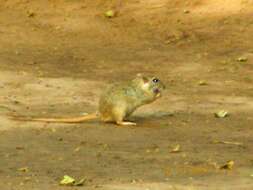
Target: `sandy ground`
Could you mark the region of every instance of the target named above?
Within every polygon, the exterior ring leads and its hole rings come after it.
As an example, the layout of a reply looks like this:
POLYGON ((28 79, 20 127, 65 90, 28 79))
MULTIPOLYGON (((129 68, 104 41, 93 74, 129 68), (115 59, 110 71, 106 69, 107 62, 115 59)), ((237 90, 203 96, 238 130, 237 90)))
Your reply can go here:
POLYGON ((253 2, 249 0, 193 0, 189 1, 171 0, 130 0, 126 2, 90 0, 83 1, 43 0, 32 1, 28 0, 0 0, 0 7, 0 124, 0 175, 1 179, 0 187, 5 190, 56 189, 155 190, 188 190, 217 189, 222 190, 253 189, 253 132, 252 127, 253 115, 253 42, 253 2), (162 98, 151 104, 143 107, 134 114, 132 119, 139 124, 135 127, 120 127, 95 121, 78 124, 55 124, 13 121, 8 118, 8 114, 18 114, 30 116, 75 116, 96 111, 98 98, 105 86, 111 83, 131 79, 139 72, 149 75, 156 75, 168 86, 162 98), (78 179, 86 178, 84 186, 76 187, 66 187, 58 185, 64 174, 78 179), (110 19, 105 17, 104 12, 111 9, 119 10, 118 16, 110 19), (213 113, 220 110, 227 110, 230 115, 225 118, 216 118, 213 113), (230 160, 234 161, 233 169, 219 169, 230 160), (180 144, 180 151, 175 153, 170 152, 180 144))

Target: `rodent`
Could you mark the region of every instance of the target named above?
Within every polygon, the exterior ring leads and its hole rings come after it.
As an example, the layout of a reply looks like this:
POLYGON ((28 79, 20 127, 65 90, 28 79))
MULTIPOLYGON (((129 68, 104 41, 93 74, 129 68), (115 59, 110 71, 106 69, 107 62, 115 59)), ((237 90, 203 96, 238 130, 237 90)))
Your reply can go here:
POLYGON ((112 85, 108 87, 100 97, 99 102, 98 110, 96 113, 90 114, 83 116, 68 118, 29 118, 17 116, 13 117, 13 119, 27 121, 57 122, 70 123, 79 123, 85 121, 99 118, 102 122, 113 122, 119 125, 136 125, 136 123, 125 121, 137 108, 143 105, 153 102, 157 99, 161 97, 162 92, 165 88, 165 85, 156 77, 148 77, 141 74, 137 74, 135 78, 131 80, 126 82, 118 83, 112 85))

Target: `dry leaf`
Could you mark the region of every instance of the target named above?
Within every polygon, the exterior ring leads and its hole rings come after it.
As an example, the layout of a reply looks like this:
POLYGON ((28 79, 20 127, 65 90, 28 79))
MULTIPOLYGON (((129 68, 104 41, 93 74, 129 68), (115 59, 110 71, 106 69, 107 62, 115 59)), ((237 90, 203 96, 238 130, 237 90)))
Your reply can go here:
POLYGON ((67 175, 64 175, 62 180, 60 181, 60 185, 73 185, 75 181, 75 179, 67 175))
POLYGON ((116 15, 114 10, 109 10, 105 12, 105 16, 108 18, 111 18, 115 16, 116 15))
POLYGON ((226 117, 227 115, 228 117, 228 112, 224 110, 221 110, 215 113, 215 117, 222 118, 226 117))
POLYGON ((207 85, 207 82, 203 80, 201 80, 197 83, 202 86, 204 85, 207 85))
POLYGON ((169 152, 172 153, 176 153, 181 152, 179 143, 178 145, 177 145, 169 152))
POLYGON ((239 146, 243 146, 243 143, 239 142, 225 141, 214 140, 213 143, 217 143, 218 145, 218 143, 223 144, 235 145, 239 146))
POLYGON ((240 57, 236 59, 238 60, 236 61, 241 62, 246 62, 248 60, 247 57, 240 57))
POLYGON ((85 178, 81 179, 82 180, 77 181, 73 178, 67 175, 64 175, 62 180, 60 181, 60 185, 73 186, 80 186, 84 185, 84 184, 86 180, 85 178))
POLYGON ((18 171, 24 172, 28 172, 29 171, 28 167, 21 167, 23 168, 19 168, 18 171))
POLYGON ((224 165, 220 166, 220 169, 226 169, 231 170, 232 169, 234 165, 234 161, 230 160, 231 161, 226 161, 228 162, 224 165))
POLYGON ((74 183, 74 186, 80 186, 84 185, 84 184, 86 180, 84 177, 83 179, 79 180, 79 181, 74 183))

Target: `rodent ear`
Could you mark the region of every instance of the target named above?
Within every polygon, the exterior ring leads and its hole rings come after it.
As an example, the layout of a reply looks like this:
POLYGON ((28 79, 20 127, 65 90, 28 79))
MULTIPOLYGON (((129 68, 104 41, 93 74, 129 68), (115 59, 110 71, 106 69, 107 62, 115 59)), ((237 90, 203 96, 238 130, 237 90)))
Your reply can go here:
POLYGON ((138 78, 142 79, 144 83, 146 83, 150 80, 148 78, 144 76, 140 73, 138 73, 137 76, 138 78))
POLYGON ((148 78, 143 76, 142 78, 144 82, 144 83, 148 83, 149 81, 149 79, 148 78))

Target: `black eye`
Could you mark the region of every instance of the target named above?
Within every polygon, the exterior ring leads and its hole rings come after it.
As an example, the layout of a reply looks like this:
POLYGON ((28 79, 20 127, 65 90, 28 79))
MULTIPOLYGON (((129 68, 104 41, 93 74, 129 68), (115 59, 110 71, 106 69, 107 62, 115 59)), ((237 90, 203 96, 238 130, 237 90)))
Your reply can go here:
POLYGON ((153 80, 154 84, 155 83, 159 82, 159 79, 155 78, 153 80))

